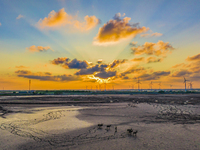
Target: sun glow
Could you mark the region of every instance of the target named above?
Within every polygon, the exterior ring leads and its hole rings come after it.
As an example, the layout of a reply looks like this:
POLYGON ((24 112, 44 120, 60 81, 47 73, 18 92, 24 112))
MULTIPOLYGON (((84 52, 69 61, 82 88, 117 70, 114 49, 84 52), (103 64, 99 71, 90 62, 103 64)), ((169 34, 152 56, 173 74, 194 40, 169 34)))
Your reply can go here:
POLYGON ((93 75, 88 75, 87 77, 92 80, 96 80, 97 83, 101 84, 106 83, 110 83, 111 77, 107 78, 108 79, 104 79, 97 77, 96 77, 93 75))

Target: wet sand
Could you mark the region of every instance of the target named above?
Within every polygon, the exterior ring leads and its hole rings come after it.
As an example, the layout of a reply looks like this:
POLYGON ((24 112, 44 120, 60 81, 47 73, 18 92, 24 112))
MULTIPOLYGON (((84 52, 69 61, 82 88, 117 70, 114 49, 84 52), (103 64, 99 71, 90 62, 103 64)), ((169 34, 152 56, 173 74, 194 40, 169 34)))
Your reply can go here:
POLYGON ((0 98, 0 149, 53 149, 99 149, 113 149, 117 150, 124 149, 145 149, 165 149, 169 150, 176 149, 191 149, 196 150, 200 149, 200 110, 199 99, 200 95, 105 95, 103 96, 53 96, 31 97, 12 97, 0 98), (136 136, 126 131, 131 128, 138 131, 136 136), (103 124, 103 127, 99 129, 98 124, 103 124), (108 129, 107 125, 112 125, 108 129), (117 132, 114 128, 117 127, 117 132))

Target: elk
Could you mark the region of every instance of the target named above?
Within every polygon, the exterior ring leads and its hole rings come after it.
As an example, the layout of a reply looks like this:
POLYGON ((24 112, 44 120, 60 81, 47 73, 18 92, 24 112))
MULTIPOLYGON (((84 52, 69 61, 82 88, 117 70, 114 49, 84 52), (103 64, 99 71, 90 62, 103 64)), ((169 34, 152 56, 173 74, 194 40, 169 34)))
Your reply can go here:
POLYGON ((104 124, 98 124, 98 128, 100 129, 103 125, 104 124))
POLYGON ((135 137, 138 131, 137 129, 134 133, 133 131, 133 134, 135 137))
POLYGON ((132 127, 131 129, 127 129, 127 132, 130 134, 133 132, 132 127))
POLYGON ((117 132, 117 125, 115 128, 115 132, 117 132))
POLYGON ((112 125, 107 125, 107 130, 109 130, 111 126, 112 125))

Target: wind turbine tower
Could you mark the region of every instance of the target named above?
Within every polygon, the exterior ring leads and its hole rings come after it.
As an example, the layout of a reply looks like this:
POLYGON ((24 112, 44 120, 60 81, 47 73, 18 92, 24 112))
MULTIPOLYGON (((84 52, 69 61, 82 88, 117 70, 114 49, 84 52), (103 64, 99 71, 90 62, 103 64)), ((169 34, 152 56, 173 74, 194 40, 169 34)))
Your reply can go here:
POLYGON ((106 82, 104 83, 105 87, 105 92, 106 90, 106 82))
POLYGON ((114 85, 112 85, 113 90, 114 92, 114 85))
POLYGON ((134 85, 132 83, 132 91, 134 89, 134 85))
POLYGON ((98 89, 98 85, 96 85, 96 92, 98 89))
POLYGON ((159 82, 158 86, 159 84, 159 91, 161 88, 161 82, 159 82))
POLYGON ((184 82, 182 83, 185 83, 185 93, 187 91, 186 86, 186 82, 190 80, 186 80, 185 76, 184 78, 184 82))
POLYGON ((190 89, 192 89, 192 82, 190 82, 190 89))
POLYGON ((101 92, 101 84, 99 82, 99 89, 101 92))
POLYGON ((29 80, 29 91, 30 93, 31 84, 31 80, 29 80))
POLYGON ((152 91, 152 84, 153 86, 152 80, 149 85, 152 91))
POLYGON ((139 77, 137 82, 138 86, 138 91, 140 91, 140 87, 141 81, 140 83, 139 77))

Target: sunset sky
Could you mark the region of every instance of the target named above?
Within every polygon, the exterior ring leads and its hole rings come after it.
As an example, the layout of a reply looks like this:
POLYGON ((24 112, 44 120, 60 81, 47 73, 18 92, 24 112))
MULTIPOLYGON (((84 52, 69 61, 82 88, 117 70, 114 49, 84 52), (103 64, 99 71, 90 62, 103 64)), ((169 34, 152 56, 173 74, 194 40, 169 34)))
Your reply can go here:
POLYGON ((31 90, 86 89, 96 89, 96 87, 107 85, 107 89, 124 89, 137 88, 137 83, 138 77, 141 83, 140 87, 144 89, 150 88, 149 84, 152 82, 154 88, 158 89, 161 82, 161 89, 176 88, 184 88, 183 77, 188 80, 187 88, 192 81, 193 88, 200 88, 200 0, 155 0, 151 1, 147 0, 125 0, 123 1, 113 0, 36 0, 32 1, 26 0, 0 0, 0 90, 28 90, 29 79, 31 82, 31 90))

